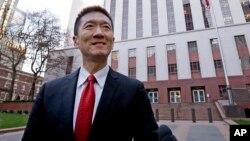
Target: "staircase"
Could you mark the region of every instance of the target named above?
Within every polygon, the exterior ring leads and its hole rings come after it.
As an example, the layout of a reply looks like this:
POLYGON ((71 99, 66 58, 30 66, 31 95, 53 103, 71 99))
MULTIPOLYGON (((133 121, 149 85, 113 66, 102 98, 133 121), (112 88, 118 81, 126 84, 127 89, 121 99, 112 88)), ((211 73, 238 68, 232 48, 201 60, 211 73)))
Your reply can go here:
POLYGON ((170 120, 171 118, 171 109, 174 109, 174 119, 177 120, 192 120, 192 114, 191 110, 194 109, 196 118, 196 120, 209 120, 208 113, 208 108, 212 109, 211 110, 212 115, 212 119, 218 121, 218 120, 222 120, 222 118, 219 113, 218 109, 216 108, 215 103, 211 103, 207 102, 209 103, 187 103, 169 104, 153 104, 152 107, 155 113, 156 109, 158 109, 159 115, 159 119, 162 120, 170 120))

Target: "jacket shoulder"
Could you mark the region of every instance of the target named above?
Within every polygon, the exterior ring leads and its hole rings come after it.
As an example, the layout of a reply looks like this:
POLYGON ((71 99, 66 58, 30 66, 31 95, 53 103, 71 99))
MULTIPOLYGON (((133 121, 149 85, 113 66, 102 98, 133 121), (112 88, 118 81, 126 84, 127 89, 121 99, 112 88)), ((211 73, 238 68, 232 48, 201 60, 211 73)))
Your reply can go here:
POLYGON ((57 78, 44 83, 45 84, 47 85, 45 86, 50 86, 55 87, 55 86, 63 84, 63 82, 67 82, 65 81, 72 79, 77 79, 78 78, 79 70, 80 69, 77 70, 74 72, 70 74, 57 78))

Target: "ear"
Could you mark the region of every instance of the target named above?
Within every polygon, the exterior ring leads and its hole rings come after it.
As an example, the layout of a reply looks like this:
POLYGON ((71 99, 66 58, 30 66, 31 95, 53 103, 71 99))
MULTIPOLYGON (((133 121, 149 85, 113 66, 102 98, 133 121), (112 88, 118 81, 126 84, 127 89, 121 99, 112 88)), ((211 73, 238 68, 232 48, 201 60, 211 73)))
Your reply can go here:
POLYGON ((78 47, 78 38, 75 34, 73 37, 74 46, 77 47, 78 47))

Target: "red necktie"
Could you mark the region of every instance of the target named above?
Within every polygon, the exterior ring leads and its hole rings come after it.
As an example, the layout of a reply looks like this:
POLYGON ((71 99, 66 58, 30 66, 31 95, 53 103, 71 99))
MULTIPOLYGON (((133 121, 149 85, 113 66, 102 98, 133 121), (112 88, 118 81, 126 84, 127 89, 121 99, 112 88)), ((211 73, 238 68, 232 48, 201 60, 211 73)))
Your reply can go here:
POLYGON ((82 93, 78 109, 75 126, 75 135, 76 141, 87 141, 90 131, 92 122, 92 118, 94 106, 95 98, 94 84, 96 80, 94 76, 92 74, 88 76, 88 82, 85 88, 82 93))

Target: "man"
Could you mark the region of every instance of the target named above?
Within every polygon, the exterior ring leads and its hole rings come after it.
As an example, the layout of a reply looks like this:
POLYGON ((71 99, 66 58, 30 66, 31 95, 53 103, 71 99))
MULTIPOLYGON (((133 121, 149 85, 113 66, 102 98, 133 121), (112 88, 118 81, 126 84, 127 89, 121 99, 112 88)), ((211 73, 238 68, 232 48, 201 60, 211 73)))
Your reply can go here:
POLYGON ((43 85, 35 102, 31 113, 23 136, 22 141, 72 141, 76 140, 89 141, 132 141, 158 141, 158 126, 154 118, 150 103, 143 85, 140 81, 130 78, 112 70, 107 64, 107 59, 114 45, 113 28, 113 23, 111 18, 106 10, 98 6, 84 8, 79 14, 75 21, 74 34, 73 38, 75 47, 79 48, 82 54, 83 65, 77 71, 67 76, 54 80, 43 85), (82 108, 82 97, 94 92, 94 99, 82 108), (93 103, 93 110, 82 112, 88 108, 93 103), (91 122, 81 121, 86 118, 91 122), (82 93, 82 91, 88 91, 88 93, 82 93))

